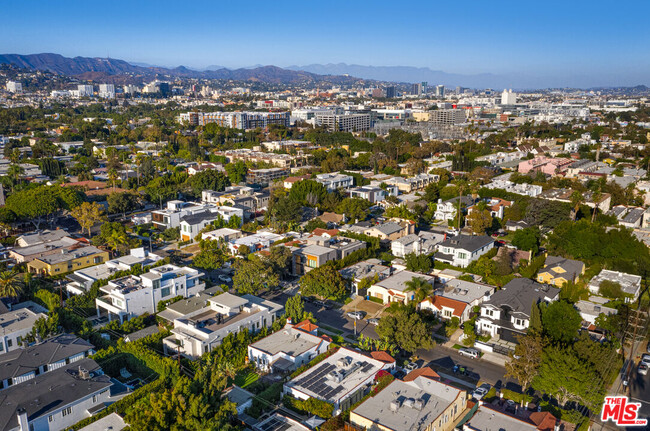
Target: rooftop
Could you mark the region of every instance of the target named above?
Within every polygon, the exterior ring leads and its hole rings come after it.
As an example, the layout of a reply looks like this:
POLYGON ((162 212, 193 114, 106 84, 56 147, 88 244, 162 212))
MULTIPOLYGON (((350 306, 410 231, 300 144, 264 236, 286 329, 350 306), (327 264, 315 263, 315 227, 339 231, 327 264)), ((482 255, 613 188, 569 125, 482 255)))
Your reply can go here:
POLYGON ((458 279, 457 278, 448 281, 444 286, 436 291, 435 294, 451 299, 466 303, 470 303, 476 300, 488 297, 494 292, 495 288, 494 286, 476 283, 458 279))
POLYGON ((47 373, 42 374, 22 383, 10 387, 0 392, 0 430, 10 430, 17 429, 18 425, 16 411, 20 408, 24 408, 29 418, 33 419, 47 414, 77 400, 88 396, 112 385, 108 376, 102 374, 99 365, 93 360, 86 358, 47 373), (90 378, 84 380, 79 374, 79 368, 90 371, 90 378))
POLYGON ((551 301, 558 297, 560 289, 547 285, 541 284, 526 278, 515 278, 508 283, 500 290, 494 293, 489 301, 484 302, 484 304, 489 304, 499 308, 506 307, 510 308, 514 312, 519 312, 529 316, 530 311, 533 303, 537 303, 540 301, 551 301))
POLYGON ((0 314, 0 327, 3 331, 3 333, 9 333, 33 327, 34 323, 41 317, 45 317, 45 314, 35 312, 29 309, 19 309, 0 314))
POLYGON ((466 424, 468 426, 473 430, 480 431, 490 431, 494 430, 505 431, 537 431, 537 428, 534 424, 488 407, 482 404, 466 424))
POLYGON ((352 412, 388 429, 396 431, 424 431, 463 393, 462 391, 425 376, 420 376, 409 382, 395 380, 383 390, 373 397, 369 398, 352 412))
POLYGON ((275 355, 282 352, 292 357, 296 357, 326 341, 321 338, 290 326, 286 326, 283 330, 274 333, 250 345, 250 347, 260 350, 271 355, 275 355))
POLYGON ((406 288, 406 283, 417 277, 425 280, 431 283, 434 281, 434 277, 427 275, 419 273, 409 271, 405 271, 407 270, 398 272, 387 278, 376 283, 374 285, 382 287, 388 290, 404 291, 406 288))
POLYGON ((456 249, 463 249, 469 252, 473 252, 493 243, 494 239, 488 236, 480 236, 460 235, 450 237, 446 240, 439 244, 439 247, 448 247, 456 249))
POLYGON ((313 367, 304 372, 285 384, 285 386, 289 387, 315 398, 330 402, 337 402, 350 393, 355 391, 359 386, 364 384, 385 366, 385 363, 347 348, 340 348, 337 352, 313 367))

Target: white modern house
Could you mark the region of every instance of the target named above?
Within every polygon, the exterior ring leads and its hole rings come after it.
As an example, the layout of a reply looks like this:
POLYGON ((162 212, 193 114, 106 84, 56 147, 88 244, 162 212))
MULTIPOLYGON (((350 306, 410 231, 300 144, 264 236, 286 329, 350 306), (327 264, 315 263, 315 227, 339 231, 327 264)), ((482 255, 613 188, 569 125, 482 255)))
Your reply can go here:
POLYGON ((139 316, 145 313, 155 313, 159 302, 179 296, 187 297, 195 295, 205 289, 205 284, 199 279, 204 273, 189 267, 180 267, 170 264, 150 269, 148 273, 137 276, 128 276, 110 281, 99 289, 106 294, 96 299, 97 315, 101 316, 102 312, 106 312, 110 321, 114 317, 119 318, 121 322, 132 317, 139 316))
POLYGON ((103 264, 78 270, 65 277, 71 282, 66 285, 66 290, 71 294, 82 294, 88 291, 96 280, 107 279, 119 271, 131 271, 135 265, 140 265, 143 267, 152 265, 163 258, 142 248, 131 249, 129 255, 122 256, 108 261, 103 264))
POLYGON ((642 277, 641 276, 603 269, 596 277, 592 278, 587 287, 592 293, 599 294, 600 292, 600 285, 604 280, 619 284, 623 293, 627 296, 626 301, 628 302, 637 300, 640 294, 642 277))
POLYGON ((354 184, 354 180, 352 176, 336 173, 326 173, 317 175, 315 180, 325 186, 328 192, 332 192, 340 188, 347 189, 351 188, 354 184))
POLYGON ((364 199, 374 204, 375 203, 383 201, 387 195, 386 191, 378 187, 367 186, 363 186, 350 189, 349 193, 350 197, 355 197, 364 199))
POLYGON ((194 240, 199 234, 201 230, 211 223, 221 218, 227 223, 234 217, 239 217, 239 226, 241 226, 244 220, 244 210, 241 208, 226 206, 210 207, 209 210, 193 214, 189 214, 182 217, 180 223, 180 232, 181 240, 186 241, 194 240))
POLYGON ((456 266, 464 268, 484 254, 491 250, 494 246, 494 239, 488 236, 480 236, 458 235, 447 239, 438 245, 438 252, 434 255, 435 259, 456 266))
POLYGON ((408 254, 413 253, 417 255, 426 254, 431 254, 435 252, 438 244, 442 242, 445 238, 444 234, 422 231, 417 234, 410 234, 392 241, 391 244, 391 252, 396 257, 404 258, 408 254))
POLYGON ((338 414, 360 400, 366 393, 378 372, 382 370, 392 370, 395 365, 395 360, 391 358, 393 362, 386 362, 347 348, 340 348, 336 353, 284 384, 283 392, 295 398, 302 400, 313 398, 328 402, 334 406, 334 414, 338 414))
POLYGON ((181 317, 174 319, 173 324, 172 335, 163 340, 163 344, 166 354, 174 355, 179 353, 188 358, 194 359, 220 345, 224 338, 231 334, 245 329, 251 332, 256 332, 265 327, 270 327, 280 315, 284 308, 284 306, 250 295, 237 296, 226 292, 208 299, 208 305, 193 311, 181 317))
POLYGON ((287 324, 285 328, 270 335, 248 346, 248 357, 250 362, 263 372, 287 372, 292 371, 308 363, 317 356, 326 352, 330 343, 329 339, 317 336, 318 327, 307 320, 295 325, 287 324))
POLYGON ((228 247, 231 254, 238 255, 240 247, 247 246, 250 252, 252 253, 263 250, 269 249, 273 243, 284 238, 284 235, 261 231, 255 234, 241 237, 230 241, 228 247))

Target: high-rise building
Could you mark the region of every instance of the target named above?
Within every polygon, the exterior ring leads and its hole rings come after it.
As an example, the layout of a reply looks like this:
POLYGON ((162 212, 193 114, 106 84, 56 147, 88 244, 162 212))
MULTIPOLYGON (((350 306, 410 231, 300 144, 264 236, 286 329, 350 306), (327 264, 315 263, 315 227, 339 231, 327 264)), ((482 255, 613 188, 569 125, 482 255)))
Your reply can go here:
POLYGON ((411 95, 420 96, 422 95, 422 84, 420 83, 413 83, 411 87, 411 95))
POLYGON ((397 93, 396 91, 396 87, 394 86, 388 86, 390 87, 386 87, 385 91, 386 95, 386 98, 395 98, 397 93))
POLYGON ((104 98, 115 98, 115 89, 113 84, 100 84, 99 87, 99 97, 104 98))
POLYGON ((123 86, 123 91, 125 94, 129 94, 132 95, 138 92, 139 90, 137 86, 130 84, 123 86))
POLYGON ((340 131, 349 132, 370 130, 371 124, 370 114, 359 114, 361 113, 353 114, 341 115, 330 113, 324 113, 322 114, 316 113, 316 124, 325 126, 329 131, 340 131))
POLYGON ((424 81, 421 84, 422 90, 422 94, 427 94, 428 90, 428 82, 424 81))
POLYGON ((504 105, 515 105, 517 102, 517 97, 516 93, 513 92, 512 89, 508 90, 504 89, 504 90, 501 97, 501 104, 504 105))
POLYGON ((445 95, 445 86, 443 85, 437 85, 436 88, 436 94, 435 92, 436 97, 444 97, 445 95))
POLYGON ((11 81, 7 81, 6 86, 6 90, 12 93, 22 93, 22 84, 19 82, 11 81))
POLYGON ((78 89, 79 97, 92 97, 94 94, 94 89, 93 85, 78 85, 78 89))

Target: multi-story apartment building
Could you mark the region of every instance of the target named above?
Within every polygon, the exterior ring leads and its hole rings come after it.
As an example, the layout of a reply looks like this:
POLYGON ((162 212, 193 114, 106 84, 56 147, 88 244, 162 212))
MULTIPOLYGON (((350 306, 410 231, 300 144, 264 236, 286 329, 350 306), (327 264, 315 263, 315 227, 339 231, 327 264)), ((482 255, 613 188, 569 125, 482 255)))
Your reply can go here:
POLYGON ((371 118, 370 114, 355 114, 351 113, 345 114, 317 113, 316 116, 316 124, 324 126, 331 131, 357 132, 362 131, 369 130, 371 126, 371 118))
POLYGON ((200 279, 203 273, 193 268, 171 265, 166 265, 154 268, 148 272, 139 276, 132 275, 109 281, 107 285, 101 287, 100 290, 106 294, 96 299, 96 305, 98 317, 105 311, 110 321, 115 316, 122 322, 126 319, 148 313, 156 313, 158 302, 178 296, 186 297, 195 295, 205 289, 205 284, 200 279))
POLYGON ((78 85, 78 89, 79 97, 92 97, 94 94, 94 87, 91 85, 78 85))
POLYGON ((269 168, 265 169, 253 169, 249 170, 246 176, 246 182, 252 184, 267 185, 277 180, 285 177, 289 175, 289 170, 285 168, 269 168))
POLYGON ((287 112, 208 112, 210 113, 196 112, 182 113, 178 118, 179 122, 191 125, 197 125, 201 126, 212 123, 215 123, 222 127, 241 129, 265 128, 272 124, 289 126, 290 114, 287 110, 287 112))
POLYGON ((201 213, 208 210, 209 206, 190 202, 185 202, 177 200, 168 201, 166 209, 152 211, 152 222, 157 229, 164 230, 170 228, 175 228, 180 226, 181 220, 184 216, 201 213))
POLYGON ((459 109, 437 109, 429 112, 429 123, 439 125, 453 125, 462 124, 466 122, 466 115, 465 110, 459 109))
POLYGON ((15 93, 22 93, 23 89, 22 87, 22 83, 14 81, 7 81, 6 85, 6 89, 8 92, 15 93))
POLYGON ((296 249, 293 253, 292 259, 293 275, 302 275, 311 270, 323 266, 326 262, 337 260, 337 250, 326 247, 317 245, 308 245, 308 246, 296 249))
POLYGON ((115 98, 115 89, 114 84, 99 84, 99 97, 102 98, 108 98, 110 99, 115 98))
POLYGON ((251 295, 237 296, 226 292, 208 299, 208 305, 183 316, 175 319, 171 335, 163 340, 163 345, 166 353, 170 355, 180 354, 189 358, 194 359, 220 345, 224 338, 232 333, 236 333, 244 329, 253 332, 257 332, 263 328, 271 326, 283 311, 283 306, 251 295))
POLYGON ((328 192, 334 191, 340 188, 347 189, 353 186, 354 182, 354 178, 352 176, 336 173, 327 173, 323 174, 320 174, 316 176, 315 180, 325 186, 328 192))

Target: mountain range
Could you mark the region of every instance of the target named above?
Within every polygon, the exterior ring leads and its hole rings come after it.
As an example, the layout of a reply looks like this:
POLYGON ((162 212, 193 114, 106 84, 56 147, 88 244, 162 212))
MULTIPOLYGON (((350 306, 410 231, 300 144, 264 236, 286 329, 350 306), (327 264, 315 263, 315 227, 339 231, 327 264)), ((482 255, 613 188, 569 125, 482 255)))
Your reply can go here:
POLYGON ((181 66, 173 68, 136 64, 113 58, 65 57, 58 54, 45 53, 28 55, 12 54, 0 54, 0 64, 10 64, 26 69, 46 71, 58 74, 96 81, 121 83, 130 82, 142 82, 153 79, 167 77, 215 79, 260 82, 279 84, 316 84, 322 82, 334 84, 352 84, 360 79, 347 76, 328 76, 297 70, 284 69, 276 66, 264 66, 249 68, 229 69, 218 66, 211 66, 203 70, 196 70, 181 66))

